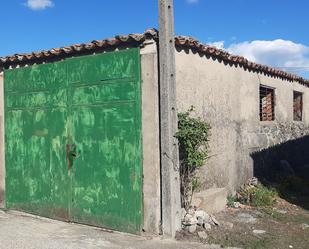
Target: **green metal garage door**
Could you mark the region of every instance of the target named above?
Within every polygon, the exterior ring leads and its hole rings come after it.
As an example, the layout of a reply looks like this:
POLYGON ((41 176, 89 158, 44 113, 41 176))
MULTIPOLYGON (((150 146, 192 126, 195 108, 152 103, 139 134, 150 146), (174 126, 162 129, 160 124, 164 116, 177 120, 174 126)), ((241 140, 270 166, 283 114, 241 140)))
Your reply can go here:
POLYGON ((141 139, 140 60, 139 49, 131 49, 123 51, 68 59, 61 62, 52 63, 5 71, 5 121, 6 155, 6 204, 8 208, 20 210, 58 219, 68 220, 135 233, 140 232, 142 212, 141 139))

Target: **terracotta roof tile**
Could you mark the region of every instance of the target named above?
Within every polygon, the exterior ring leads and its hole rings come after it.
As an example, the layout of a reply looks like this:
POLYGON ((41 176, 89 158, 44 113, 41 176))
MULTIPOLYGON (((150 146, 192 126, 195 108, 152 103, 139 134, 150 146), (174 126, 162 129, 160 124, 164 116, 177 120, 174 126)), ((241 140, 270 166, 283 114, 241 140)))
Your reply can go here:
POLYGON ((287 72, 282 70, 252 62, 241 56, 231 55, 227 51, 214 47, 207 45, 202 44, 197 40, 191 37, 181 36, 176 36, 175 41, 176 47, 184 48, 188 48, 198 52, 215 58, 220 59, 226 62, 231 63, 242 66, 247 69, 256 71, 285 79, 292 81, 296 81, 300 83, 309 87, 309 80, 305 79, 301 77, 287 72))
MULTIPOLYGON (((36 52, 28 54, 17 54, 5 57, 0 57, 0 67, 7 67, 11 65, 15 65, 21 63, 28 63, 40 60, 45 60, 50 58, 83 54, 85 52, 90 52, 110 47, 115 47, 132 43, 139 44, 150 38, 158 41, 158 32, 154 29, 147 29, 144 34, 140 34, 118 35, 113 38, 110 38, 102 40, 93 40, 92 42, 84 44, 76 44, 59 48, 55 48, 47 51, 36 52)), ((292 81, 296 81, 309 87, 309 81, 299 76, 274 68, 252 62, 241 56, 230 55, 227 51, 203 44, 191 37, 185 36, 175 36, 175 46, 181 49, 191 49, 200 53, 232 64, 241 66, 247 69, 275 76, 292 81)))
POLYGON ((91 42, 84 44, 76 44, 59 48, 54 48, 47 51, 43 51, 26 54, 15 54, 10 56, 4 57, 0 57, 0 67, 7 67, 11 65, 17 65, 15 64, 25 63, 38 62, 38 60, 45 60, 54 57, 62 56, 75 55, 81 54, 88 51, 94 51, 97 49, 112 47, 116 47, 122 45, 128 44, 133 42, 138 44, 141 43, 147 39, 151 38, 156 39, 157 37, 157 31, 154 29, 149 29, 143 34, 138 34, 120 35, 113 37, 115 38, 110 38, 102 40, 95 40, 91 42))

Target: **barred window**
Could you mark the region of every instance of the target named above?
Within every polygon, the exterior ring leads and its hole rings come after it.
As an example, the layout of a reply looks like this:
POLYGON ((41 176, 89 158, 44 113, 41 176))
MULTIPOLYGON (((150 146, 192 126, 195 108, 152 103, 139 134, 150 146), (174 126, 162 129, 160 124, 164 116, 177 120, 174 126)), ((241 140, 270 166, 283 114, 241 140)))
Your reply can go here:
POLYGON ((302 121, 303 103, 303 93, 295 91, 293 93, 293 117, 294 121, 302 121))
POLYGON ((259 92, 260 96, 260 121, 271 121, 275 120, 275 103, 274 88, 272 88, 264 86, 260 86, 259 92))

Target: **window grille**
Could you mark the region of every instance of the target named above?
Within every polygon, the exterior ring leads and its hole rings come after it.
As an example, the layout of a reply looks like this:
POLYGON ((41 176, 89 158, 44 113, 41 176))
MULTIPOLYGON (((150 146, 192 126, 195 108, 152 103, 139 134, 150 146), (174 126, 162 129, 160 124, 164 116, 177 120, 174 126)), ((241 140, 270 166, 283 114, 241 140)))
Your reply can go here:
POLYGON ((293 93, 293 117, 294 121, 302 121, 303 103, 303 93, 295 91, 293 93))
POLYGON ((267 87, 263 86, 260 86, 259 95, 260 93, 260 121, 273 121, 275 118, 275 102, 274 89, 272 88, 267 87))

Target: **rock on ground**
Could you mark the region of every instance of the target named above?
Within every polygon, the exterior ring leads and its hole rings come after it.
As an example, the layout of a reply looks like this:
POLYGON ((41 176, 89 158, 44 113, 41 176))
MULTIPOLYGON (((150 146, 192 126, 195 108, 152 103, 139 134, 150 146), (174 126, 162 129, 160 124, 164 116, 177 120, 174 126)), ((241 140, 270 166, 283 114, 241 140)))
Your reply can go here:
POLYGON ((253 230, 253 233, 256 234, 263 234, 267 232, 264 230, 253 230))
POLYGON ((208 223, 204 223, 203 225, 204 229, 208 231, 211 230, 211 225, 208 223))
POLYGON ((302 225, 302 229, 305 230, 305 229, 309 229, 309 224, 303 223, 302 225))
POLYGON ((252 224, 256 222, 257 219, 252 216, 252 215, 245 213, 239 213, 237 216, 237 221, 243 223, 252 223, 252 224))
POLYGON ((206 240, 208 237, 207 233, 204 231, 199 231, 198 234, 199 238, 204 239, 202 240, 206 240))

